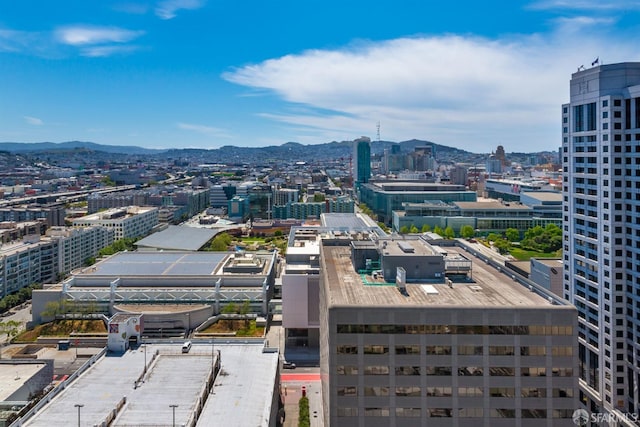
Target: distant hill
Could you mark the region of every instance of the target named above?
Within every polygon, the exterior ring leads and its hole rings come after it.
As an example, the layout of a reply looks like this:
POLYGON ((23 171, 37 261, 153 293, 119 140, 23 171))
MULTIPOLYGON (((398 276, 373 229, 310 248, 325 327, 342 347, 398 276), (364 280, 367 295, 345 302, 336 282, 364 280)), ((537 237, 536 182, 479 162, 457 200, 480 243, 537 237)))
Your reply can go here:
POLYGON ((6 151, 14 153, 47 152, 45 151, 61 151, 86 150, 110 153, 131 154, 135 155, 146 154, 156 154, 167 150, 150 149, 134 146, 122 146, 98 144, 90 142, 78 141, 70 141, 59 143, 48 142, 30 143, 6 142, 0 142, 0 151, 6 151))
MULTIPOLYGON (((108 155, 137 156, 145 156, 149 158, 183 160, 232 164, 269 164, 275 161, 301 161, 310 162, 341 159, 347 161, 353 153, 353 141, 334 141, 321 144, 306 145, 295 142, 287 142, 278 146, 252 147, 225 146, 215 149, 182 148, 168 149, 151 149, 133 146, 106 145, 80 141, 71 141, 60 143, 45 142, 33 143, 0 142, 0 151, 29 155, 39 155, 45 153, 73 154, 82 156, 88 153, 104 153, 108 155)), ((433 146, 436 158, 441 162, 465 162, 476 163, 485 161, 489 153, 474 153, 424 140, 414 139, 400 142, 384 141, 371 141, 371 156, 380 156, 394 145, 399 145, 402 153, 412 152, 419 146, 433 146)), ((511 154, 511 159, 519 162, 530 156, 521 152, 519 155, 511 154)))

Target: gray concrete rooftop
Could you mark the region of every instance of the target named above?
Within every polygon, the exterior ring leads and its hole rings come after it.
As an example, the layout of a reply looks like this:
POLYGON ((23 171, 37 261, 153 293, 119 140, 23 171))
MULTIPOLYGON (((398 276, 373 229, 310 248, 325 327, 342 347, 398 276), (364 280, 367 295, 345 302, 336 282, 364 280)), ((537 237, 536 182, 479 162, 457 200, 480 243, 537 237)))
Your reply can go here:
POLYGON ((171 344, 146 344, 146 356, 144 346, 121 355, 110 355, 100 359, 41 410, 22 425, 27 426, 44 426, 49 427, 78 425, 78 405, 83 405, 80 409, 80 426, 100 425, 126 395, 126 401, 113 421, 112 426, 171 426, 173 419, 173 409, 170 405, 175 405, 175 426, 187 424, 206 388, 206 382, 213 363, 212 354, 220 354, 221 372, 216 379, 213 392, 208 397, 197 424, 201 426, 220 425, 256 426, 264 424, 262 420, 269 417, 278 367, 278 353, 262 353, 263 344, 230 344, 214 345, 194 342, 188 354, 181 354, 181 343, 171 344), (143 372, 146 359, 148 368, 144 380, 134 385, 143 372), (157 350, 160 354, 153 361, 153 355, 157 350))
POLYGON ((444 283, 407 283, 406 287, 408 296, 403 295, 395 286, 385 285, 365 285, 360 275, 354 270, 350 257, 350 251, 348 247, 324 246, 322 254, 326 268, 325 279, 328 283, 330 301, 329 306, 355 305, 416 307, 425 306, 503 307, 541 307, 553 305, 548 300, 511 279, 511 277, 497 270, 459 247, 446 247, 449 256, 463 255, 473 261, 472 280, 464 282, 454 282, 452 288, 444 283))
POLYGON ((44 368, 47 364, 43 363, 38 364, 28 363, 21 364, 19 360, 13 360, 13 363, 4 363, 0 364, 0 402, 4 401, 18 390, 25 385, 26 382, 40 370, 44 368))
POLYGON ((28 426, 67 426, 77 424, 78 408, 74 405, 83 405, 80 409, 81 426, 100 425, 125 395, 127 402, 119 413, 112 425, 171 425, 173 413, 169 405, 176 404, 176 426, 186 423, 191 413, 211 367, 211 356, 197 353, 182 355, 180 346, 176 345, 169 348, 161 348, 161 355, 151 364, 155 346, 147 347, 146 357, 149 367, 144 382, 134 389, 134 384, 143 372, 145 357, 143 348, 118 355, 113 355, 104 357, 72 383, 46 406, 23 425, 28 426))
POLYGON ((262 345, 229 345, 222 347, 221 360, 222 371, 216 379, 212 395, 207 401, 198 420, 197 426, 205 427, 217 425, 222 426, 264 426, 268 425, 278 366, 278 353, 262 353, 262 345))

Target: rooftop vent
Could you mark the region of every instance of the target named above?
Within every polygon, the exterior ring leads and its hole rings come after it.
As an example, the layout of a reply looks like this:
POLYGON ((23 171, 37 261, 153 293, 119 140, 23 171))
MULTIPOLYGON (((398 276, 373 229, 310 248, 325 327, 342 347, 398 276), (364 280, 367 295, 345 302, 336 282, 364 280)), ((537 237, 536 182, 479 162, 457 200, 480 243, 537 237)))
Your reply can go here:
POLYGON ((402 241, 398 241, 398 246, 403 252, 408 253, 412 253, 414 252, 414 248, 413 247, 410 243, 402 241))

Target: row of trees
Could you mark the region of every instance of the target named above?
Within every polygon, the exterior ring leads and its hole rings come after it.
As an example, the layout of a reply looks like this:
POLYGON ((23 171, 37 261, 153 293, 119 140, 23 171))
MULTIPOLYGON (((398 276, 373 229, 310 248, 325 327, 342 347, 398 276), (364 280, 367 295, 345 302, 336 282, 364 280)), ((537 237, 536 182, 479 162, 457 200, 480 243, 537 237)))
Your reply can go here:
POLYGON ((12 308, 17 306, 30 299, 32 294, 33 289, 37 289, 41 288, 39 284, 33 284, 24 288, 23 288, 18 291, 8 295, 1 299, 0 300, 0 313, 4 313, 12 308))
MULTIPOLYGON (((403 226, 399 229, 400 234, 408 234, 410 233, 415 234, 420 232, 424 233, 434 231, 432 232, 441 236, 448 239, 452 239, 456 237, 456 234, 452 227, 449 226, 444 229, 436 225, 432 230, 428 224, 424 224, 420 230, 416 225, 407 226, 403 226)), ((470 228, 472 233, 471 237, 475 234, 475 230, 470 226, 463 226, 460 231, 462 237, 466 237, 463 235, 463 231, 469 231, 465 227, 470 228)))
MULTIPOLYGON (((497 249, 502 253, 506 253, 514 242, 519 242, 521 248, 534 251, 548 253, 558 251, 562 246, 562 232, 561 228, 554 224, 549 224, 545 227, 537 226, 526 231, 523 237, 518 229, 512 228, 508 228, 502 234, 494 233, 488 234, 486 240, 492 242, 497 249)), ((445 238, 450 239, 456 237, 456 233, 450 226, 443 229, 437 225, 432 231, 430 225, 424 224, 421 229, 414 225, 401 227, 400 232, 401 234, 433 232, 445 238)), ((463 225, 459 232, 459 237, 467 239, 473 238, 476 233, 473 227, 469 225, 463 225)))
POLYGON ((514 228, 507 229, 503 234, 491 233, 487 236, 487 240, 493 243, 496 248, 502 253, 508 252, 513 243, 520 242, 519 246, 523 249, 539 252, 548 253, 554 252, 560 250, 562 246, 562 232, 561 228, 554 224, 549 224, 545 227, 537 226, 526 231, 523 238, 518 230, 514 228))

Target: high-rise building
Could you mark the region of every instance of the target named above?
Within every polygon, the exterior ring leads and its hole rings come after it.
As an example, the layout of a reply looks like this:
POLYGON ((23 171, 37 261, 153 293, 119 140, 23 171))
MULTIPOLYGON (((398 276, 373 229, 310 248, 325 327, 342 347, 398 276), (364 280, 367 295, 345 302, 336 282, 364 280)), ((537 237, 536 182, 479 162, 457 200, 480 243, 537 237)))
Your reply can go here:
POLYGON ((353 141, 354 150, 353 161, 353 172, 356 185, 357 185, 369 182, 371 174, 371 149, 370 145, 371 141, 370 138, 364 136, 353 141))
POLYGON ((640 412, 640 100, 640 62, 603 65, 573 73, 570 84, 570 102, 562 106, 562 144, 564 212, 564 296, 578 308, 579 316, 580 398, 590 412, 617 416, 621 424, 630 426, 629 415, 640 412))
POLYGON ((505 273, 459 247, 436 247, 419 238, 382 238, 352 242, 349 246, 322 243, 320 248, 319 319, 320 332, 319 341, 325 426, 337 426, 573 426, 572 417, 577 405, 577 310, 571 304, 527 281, 505 273))

